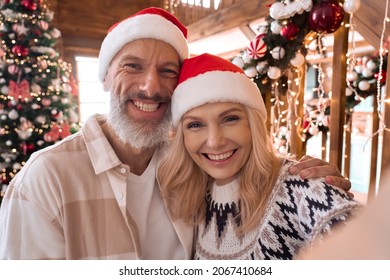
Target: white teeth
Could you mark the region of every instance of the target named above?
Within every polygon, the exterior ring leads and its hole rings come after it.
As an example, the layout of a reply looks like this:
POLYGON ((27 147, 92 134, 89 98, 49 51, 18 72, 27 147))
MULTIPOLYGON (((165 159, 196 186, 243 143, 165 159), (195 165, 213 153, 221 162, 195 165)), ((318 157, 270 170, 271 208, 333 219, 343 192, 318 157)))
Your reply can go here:
POLYGON ((232 151, 225 153, 216 155, 214 154, 207 154, 208 158, 214 161, 219 161, 226 160, 226 159, 231 157, 233 155, 233 151, 232 151))
POLYGON ((145 103, 138 101, 134 101, 134 105, 142 111, 149 112, 153 112, 157 110, 159 106, 159 104, 157 103, 153 104, 145 103))

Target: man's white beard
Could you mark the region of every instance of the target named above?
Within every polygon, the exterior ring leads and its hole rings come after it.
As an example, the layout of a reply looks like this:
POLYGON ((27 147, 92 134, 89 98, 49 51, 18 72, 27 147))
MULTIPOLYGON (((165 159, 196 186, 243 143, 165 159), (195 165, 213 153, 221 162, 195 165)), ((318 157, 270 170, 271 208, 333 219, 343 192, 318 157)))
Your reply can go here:
POLYGON ((121 98, 111 94, 110 107, 110 111, 108 115, 108 121, 111 126, 121 141, 137 149, 154 147, 168 140, 168 133, 171 126, 171 118, 170 105, 162 120, 153 122, 151 121, 138 121, 136 122, 127 115, 127 105, 125 101, 121 100, 121 98))

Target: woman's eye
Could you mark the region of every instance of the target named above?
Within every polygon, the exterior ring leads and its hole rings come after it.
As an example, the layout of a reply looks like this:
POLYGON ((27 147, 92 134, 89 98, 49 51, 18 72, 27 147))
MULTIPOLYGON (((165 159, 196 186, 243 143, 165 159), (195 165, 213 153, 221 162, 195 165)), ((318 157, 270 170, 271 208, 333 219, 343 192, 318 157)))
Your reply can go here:
POLYGON ((197 122, 191 122, 187 124, 186 127, 188 129, 200 128, 202 126, 201 123, 197 122))
POLYGON ((235 121, 239 120, 239 117, 237 116, 228 116, 224 118, 224 121, 229 122, 235 121))

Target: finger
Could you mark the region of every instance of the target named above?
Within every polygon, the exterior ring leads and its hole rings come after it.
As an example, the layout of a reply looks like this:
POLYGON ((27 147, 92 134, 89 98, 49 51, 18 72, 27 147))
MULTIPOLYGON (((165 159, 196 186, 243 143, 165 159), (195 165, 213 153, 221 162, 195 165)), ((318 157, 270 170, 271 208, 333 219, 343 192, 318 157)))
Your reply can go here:
MULTIPOLYGON (((329 163, 319 159, 315 158, 308 158, 303 161, 300 161, 291 166, 289 170, 291 174, 297 174, 303 170, 308 169, 314 168, 316 167, 331 166, 329 163)), ((333 175, 333 173, 331 174, 326 173, 323 175, 333 175)), ((332 167, 332 169, 335 168, 336 170, 338 169, 334 167, 332 167)), ((314 171, 315 173, 317 172, 315 171, 314 171)))
POLYGON ((308 161, 306 160, 314 159, 312 156, 308 155, 303 155, 299 161, 299 162, 308 161))
MULTIPOLYGON (((347 179, 343 177, 337 176, 325 176, 325 182, 330 185, 338 187, 348 192, 351 188, 352 187, 351 182, 347 179)), ((353 194, 351 193, 349 193, 350 197, 353 198, 353 194)))

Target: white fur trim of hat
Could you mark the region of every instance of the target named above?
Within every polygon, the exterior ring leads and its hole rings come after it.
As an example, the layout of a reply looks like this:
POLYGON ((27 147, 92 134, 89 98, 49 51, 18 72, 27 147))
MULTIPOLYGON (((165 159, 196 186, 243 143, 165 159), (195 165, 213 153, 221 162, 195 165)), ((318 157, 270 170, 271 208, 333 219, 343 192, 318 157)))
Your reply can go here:
POLYGON ((177 51, 181 60, 188 58, 189 54, 187 39, 186 40, 187 30, 173 15, 162 9, 158 8, 148 8, 114 25, 110 29, 107 35, 102 43, 99 55, 99 80, 103 82, 112 58, 121 50, 123 46, 132 41, 139 39, 144 39, 148 38, 160 40, 169 44, 177 51))
POLYGON ((185 113, 194 108, 207 103, 224 102, 236 102, 253 108, 259 111, 265 121, 267 117, 266 109, 259 89, 256 84, 245 75, 242 70, 230 62, 218 57, 206 54, 200 56, 184 60, 180 76, 178 85, 174 91, 171 105, 173 125, 176 127, 185 113))

